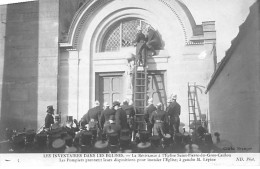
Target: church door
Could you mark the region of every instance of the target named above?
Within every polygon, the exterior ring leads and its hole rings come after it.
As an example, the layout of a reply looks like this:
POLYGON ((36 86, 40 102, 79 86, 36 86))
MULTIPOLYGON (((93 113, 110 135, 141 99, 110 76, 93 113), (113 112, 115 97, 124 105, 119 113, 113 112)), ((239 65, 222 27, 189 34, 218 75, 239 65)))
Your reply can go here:
POLYGON ((100 87, 96 88, 96 96, 99 98, 97 98, 103 106, 103 103, 108 101, 109 105, 112 105, 113 101, 120 100, 118 101, 122 101, 123 97, 123 82, 122 75, 120 74, 99 74, 98 77, 98 81, 99 85, 95 85, 100 87))

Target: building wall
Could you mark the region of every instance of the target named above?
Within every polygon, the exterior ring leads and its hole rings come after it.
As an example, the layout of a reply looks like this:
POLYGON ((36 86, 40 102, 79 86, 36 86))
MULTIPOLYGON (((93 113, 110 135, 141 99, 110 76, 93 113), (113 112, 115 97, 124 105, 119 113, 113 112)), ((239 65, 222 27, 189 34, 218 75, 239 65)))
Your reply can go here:
POLYGON ((37 79, 38 73, 38 39, 39 35, 38 28, 38 11, 39 7, 38 2, 29 2, 25 3, 13 4, 5 6, 1 6, 1 20, 2 18, 1 27, 1 47, 1 75, 0 75, 2 84, 1 91, 1 129, 8 127, 16 129, 35 129, 37 122, 37 99, 38 91, 37 93, 38 83, 37 79))
MULTIPOLYGON (((90 12, 86 11, 86 15, 82 20, 78 20, 77 28, 82 32, 73 36, 77 38, 74 46, 78 53, 74 51, 66 52, 62 50, 61 55, 61 59, 67 58, 68 62, 62 69, 68 75, 61 75, 66 83, 62 83, 63 87, 69 86, 68 96, 69 100, 77 100, 78 105, 67 106, 75 111, 69 111, 74 117, 78 116, 80 117, 91 107, 95 97, 95 92, 97 89, 95 75, 98 72, 114 72, 119 71, 124 72, 128 69, 126 64, 127 52, 123 51, 116 53, 111 52, 106 54, 100 54, 95 52, 99 45, 100 40, 108 25, 114 22, 119 16, 123 18, 127 14, 133 17, 137 16, 146 20, 160 32, 165 43, 165 50, 159 52, 158 56, 149 59, 149 70, 161 70, 166 71, 166 92, 168 97, 175 92, 178 96, 178 101, 182 107, 181 121, 185 123, 185 127, 188 128, 188 99, 187 86, 188 82, 197 82, 198 85, 206 86, 206 84, 214 70, 214 61, 212 51, 215 38, 215 28, 208 29, 215 23, 209 22, 202 26, 205 30, 200 35, 199 42, 202 38, 202 43, 198 44, 186 45, 185 41, 192 38, 191 32, 187 31, 193 28, 191 22, 189 26, 187 22, 187 16, 183 15, 184 11, 177 5, 172 2, 167 2, 172 4, 171 8, 160 1, 153 1, 148 7, 144 1, 113 1, 106 3, 101 8, 95 7, 93 13, 90 6, 90 12), (77 98, 76 83, 77 79, 71 78, 71 74, 74 74, 74 78, 77 76, 77 64, 74 64, 74 67, 70 67, 78 56, 80 60, 79 69, 79 98, 77 98), (159 9, 163 11, 162 15, 157 15, 154 9, 159 9), (200 58, 202 52, 206 53, 204 57, 200 58), (181 25, 179 19, 186 23, 181 25), (174 9, 179 18, 175 16, 174 9), (74 91, 70 90, 74 87, 74 91), (76 112, 78 106, 78 112, 76 112)), ((201 109, 203 113, 207 113, 208 106, 207 95, 204 94, 205 87, 200 95, 201 109)), ((124 88, 129 85, 124 84, 124 88)), ((67 105, 64 101, 62 104, 67 105)))
POLYGON ((43 127, 44 123, 44 119, 46 115, 46 107, 49 105, 53 105, 56 113, 59 113, 57 109, 57 95, 58 89, 57 85, 58 81, 58 60, 59 50, 58 46, 59 32, 59 0, 39 0, 39 40, 38 42, 39 46, 38 59, 39 57, 38 64, 38 99, 37 97, 38 105, 37 128, 43 127))
POLYGON ((212 85, 209 91, 210 124, 212 133, 219 132, 221 139, 230 141, 236 149, 238 151, 239 151, 237 147, 246 148, 253 148, 249 152, 259 152, 259 130, 260 90, 260 65, 260 61, 259 40, 260 36, 258 15, 259 13, 259 3, 255 7, 251 9, 251 12, 245 23, 240 28, 240 32, 237 38, 233 42, 231 49, 227 54, 231 55, 224 67, 212 85))

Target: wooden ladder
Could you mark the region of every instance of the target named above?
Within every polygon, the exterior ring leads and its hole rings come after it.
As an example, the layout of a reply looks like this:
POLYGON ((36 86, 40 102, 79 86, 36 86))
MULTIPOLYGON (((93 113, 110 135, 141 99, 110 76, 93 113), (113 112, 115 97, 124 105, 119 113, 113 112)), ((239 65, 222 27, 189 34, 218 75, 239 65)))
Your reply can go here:
POLYGON ((144 118, 144 110, 146 106, 147 102, 147 67, 142 66, 138 65, 135 62, 134 73, 134 85, 133 89, 134 99, 134 106, 136 114, 135 120, 136 124, 137 130, 146 130, 145 125, 146 127, 146 124, 144 118))

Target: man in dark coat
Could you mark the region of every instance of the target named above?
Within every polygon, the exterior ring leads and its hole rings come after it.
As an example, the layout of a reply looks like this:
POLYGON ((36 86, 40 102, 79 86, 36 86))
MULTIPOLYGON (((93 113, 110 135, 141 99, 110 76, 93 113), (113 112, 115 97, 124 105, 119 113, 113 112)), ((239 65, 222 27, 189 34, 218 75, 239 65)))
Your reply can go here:
POLYGON ((109 105, 106 101, 104 104, 104 109, 101 113, 100 120, 101 129, 103 130, 104 127, 109 124, 109 119, 112 117, 110 116, 115 116, 115 112, 117 112, 113 109, 110 109, 109 105))
POLYGON ((84 126, 87 124, 89 124, 89 129, 97 129, 99 128, 100 130, 100 125, 99 120, 101 113, 102 109, 101 109, 99 101, 95 101, 95 107, 94 107, 90 109, 89 110, 81 119, 81 125, 84 126))
POLYGON ((137 32, 135 40, 132 41, 133 44, 136 44, 136 62, 139 66, 141 62, 144 66, 144 61, 146 56, 145 41, 146 40, 145 36, 142 32, 141 26, 138 26, 137 28, 138 34, 137 32))
POLYGON ((134 139, 135 133, 135 126, 134 122, 135 112, 134 108, 131 104, 130 106, 128 100, 124 100, 123 103, 123 105, 121 106, 124 111, 126 112, 127 118, 127 123, 128 127, 126 128, 129 128, 131 132, 132 140, 134 139))
POLYGON ((153 124, 154 124, 153 131, 153 135, 156 135, 161 137, 162 138, 165 134, 165 125, 168 121, 168 117, 166 112, 162 110, 162 103, 158 103, 156 106, 157 110, 153 111, 151 116, 150 119, 150 123, 153 124))
POLYGON ((54 117, 53 119, 54 110, 52 105, 48 106, 47 107, 47 114, 45 118, 45 127, 43 128, 49 129, 50 128, 53 123, 54 125, 54 117))
POLYGON ((124 100, 123 103, 123 105, 121 106, 124 111, 125 111, 127 116, 127 119, 128 129, 129 127, 132 131, 134 126, 134 121, 135 111, 133 106, 130 106, 127 100, 124 100))
POLYGON ((150 25, 147 25, 146 28, 147 34, 146 41, 146 45, 147 49, 151 51, 152 52, 152 56, 156 54, 156 53, 155 49, 159 49, 161 46, 161 41, 158 35, 155 30, 152 29, 150 25))
POLYGON ((153 99, 151 97, 148 101, 148 106, 145 108, 144 113, 144 117, 147 124, 147 129, 151 134, 152 132, 153 125, 152 122, 151 124, 149 120, 152 114, 152 112, 156 110, 156 108, 153 103, 153 99))
POLYGON ((169 117, 170 117, 170 133, 173 135, 177 133, 179 133, 180 118, 179 118, 181 111, 181 106, 177 103, 176 99, 177 101, 177 95, 175 95, 171 98, 169 106, 167 107, 166 112, 167 112, 169 117))
POLYGON ((116 125, 117 125, 122 129, 127 129, 127 117, 126 113, 120 106, 120 102, 116 101, 113 104, 114 108, 116 111, 115 115, 115 119, 116 125))
POLYGON ((105 126, 104 126, 103 130, 103 134, 105 134, 108 135, 106 134, 117 133, 119 136, 120 132, 120 126, 116 125, 115 120, 115 116, 110 116, 108 121, 109 123, 105 126))

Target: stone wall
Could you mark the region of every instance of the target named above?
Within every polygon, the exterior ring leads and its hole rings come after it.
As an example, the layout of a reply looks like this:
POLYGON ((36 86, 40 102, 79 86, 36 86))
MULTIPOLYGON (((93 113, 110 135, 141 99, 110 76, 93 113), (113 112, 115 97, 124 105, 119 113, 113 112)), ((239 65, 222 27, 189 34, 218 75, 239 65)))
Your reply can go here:
POLYGON ((15 129, 35 129, 37 124, 37 99, 38 91, 37 93, 38 83, 37 79, 38 73, 38 40, 39 36, 38 27, 39 29, 38 20, 38 11, 39 7, 38 2, 28 2, 24 3, 13 4, 5 6, 1 6, 1 28, 1 44, 1 64, 0 66, 1 70, 0 77, 2 78, 1 99, 1 129, 7 127, 15 129))

